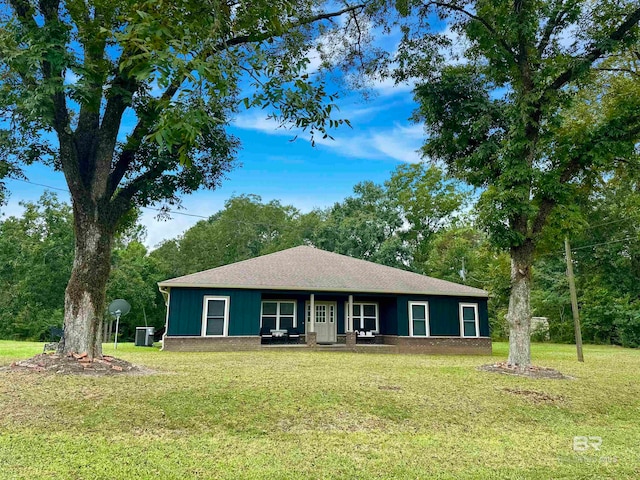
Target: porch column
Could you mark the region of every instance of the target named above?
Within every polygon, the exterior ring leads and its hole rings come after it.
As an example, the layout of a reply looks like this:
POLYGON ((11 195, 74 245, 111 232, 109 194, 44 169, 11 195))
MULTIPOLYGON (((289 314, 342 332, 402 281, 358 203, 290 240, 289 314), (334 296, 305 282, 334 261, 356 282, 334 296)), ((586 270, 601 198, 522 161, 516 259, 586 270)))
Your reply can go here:
POLYGON ((308 330, 306 334, 306 342, 307 346, 311 347, 315 347, 317 344, 317 334, 315 331, 315 298, 314 294, 310 294, 310 300, 309 304, 310 312, 309 322, 309 326, 308 330))
POLYGON ((355 347, 357 342, 356 334, 353 330, 353 295, 349 295, 348 302, 347 311, 348 309, 347 316, 347 320, 346 343, 347 347, 355 347))

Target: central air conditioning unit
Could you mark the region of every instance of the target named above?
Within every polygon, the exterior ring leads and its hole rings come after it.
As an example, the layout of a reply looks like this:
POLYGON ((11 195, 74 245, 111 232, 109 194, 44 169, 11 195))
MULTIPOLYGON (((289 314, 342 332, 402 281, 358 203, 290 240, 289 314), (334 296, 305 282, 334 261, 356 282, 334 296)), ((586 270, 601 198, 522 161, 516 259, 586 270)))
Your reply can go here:
POLYGON ((135 346, 153 346, 153 340, 155 329, 154 327, 136 327, 135 342, 135 346))

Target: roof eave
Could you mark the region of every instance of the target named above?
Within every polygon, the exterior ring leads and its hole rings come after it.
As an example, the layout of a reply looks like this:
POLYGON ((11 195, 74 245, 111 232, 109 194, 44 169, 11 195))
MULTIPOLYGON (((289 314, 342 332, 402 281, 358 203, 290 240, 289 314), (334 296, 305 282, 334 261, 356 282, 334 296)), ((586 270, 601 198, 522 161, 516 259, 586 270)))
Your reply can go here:
POLYGON ((357 293, 399 294, 404 295, 463 296, 461 297, 468 297, 488 298, 489 294, 485 291, 469 292, 439 291, 398 291, 367 289, 358 289, 319 287, 284 286, 262 285, 254 285, 250 286, 244 285, 229 285, 197 283, 181 283, 159 282, 158 287, 199 288, 235 289, 254 290, 260 289, 265 290, 309 291, 326 292, 357 293))

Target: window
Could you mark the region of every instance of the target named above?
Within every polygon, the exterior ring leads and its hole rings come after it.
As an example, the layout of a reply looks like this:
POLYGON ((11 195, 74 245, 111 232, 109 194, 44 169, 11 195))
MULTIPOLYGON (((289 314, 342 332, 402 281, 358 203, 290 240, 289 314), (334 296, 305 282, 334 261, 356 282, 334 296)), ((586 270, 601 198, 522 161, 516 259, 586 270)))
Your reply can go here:
POLYGON ((409 335, 414 336, 425 337, 429 336, 429 307, 428 302, 409 302, 409 335))
MULTIPOLYGON (((356 330, 375 331, 379 332, 379 325, 378 304, 374 303, 353 303, 353 329, 356 330)), ((348 331, 348 319, 345 315, 345 331, 348 331)), ((348 302, 346 302, 345 311, 348 312, 348 302)))
POLYGON ((478 304, 464 303, 460 303, 460 319, 461 337, 479 337, 479 327, 478 304))
POLYGON ((286 330, 295 328, 297 326, 296 315, 296 301, 267 300, 262 302, 261 324, 261 328, 280 330, 286 330))
POLYGON ((228 336, 229 305, 229 297, 204 296, 204 300, 202 326, 202 336, 228 336))

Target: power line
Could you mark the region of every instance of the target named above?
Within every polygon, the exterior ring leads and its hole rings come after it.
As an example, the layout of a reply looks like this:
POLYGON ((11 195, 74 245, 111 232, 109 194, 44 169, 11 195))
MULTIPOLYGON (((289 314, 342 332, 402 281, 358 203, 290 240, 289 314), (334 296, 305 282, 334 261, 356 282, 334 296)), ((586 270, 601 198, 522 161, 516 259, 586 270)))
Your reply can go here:
MULTIPOLYGON (((600 246, 618 243, 630 240, 634 240, 636 237, 632 236, 628 236, 623 238, 609 241, 576 247, 571 246, 571 251, 581 250, 595 247, 600 246)), ((557 258, 558 255, 563 255, 566 253, 563 251, 550 251, 550 252, 538 254, 535 258, 539 258, 550 257, 557 258)))
POLYGON ((624 218, 622 219, 614 220, 600 223, 594 225, 590 225, 585 228, 587 230, 595 228, 602 226, 619 223, 627 221, 629 221, 629 218, 624 218))
POLYGON ((588 248, 592 248, 598 246, 606 245, 616 243, 623 242, 625 241, 634 239, 636 237, 631 236, 627 236, 627 237, 621 239, 598 243, 584 246, 577 247, 573 247, 572 246, 571 251, 584 249, 588 248))
MULTIPOLYGON (((54 190, 61 191, 70 194, 69 190, 64 188, 56 187, 40 183, 30 181, 25 179, 11 178, 10 180, 17 181, 54 190)), ((584 249, 621 242, 634 239, 633 235, 624 238, 616 240, 589 245, 571 248, 572 251, 584 249)), ((208 220, 211 217, 196 214, 176 211, 172 211, 169 213, 173 214, 208 220)), ((594 228, 610 224, 617 223, 630 220, 627 218, 609 222, 605 222, 588 227, 589 228, 594 228)), ((253 222, 244 222, 235 220, 234 223, 242 224, 261 225, 261 226, 274 227, 273 225, 253 222)), ((148 207, 140 207, 140 208, 153 211, 161 212, 166 211, 160 208, 148 207)), ((545 254, 539 255, 541 257, 558 254, 550 252, 545 254)), ((558 252, 562 254, 565 252, 558 252)))
MULTIPOLYGON (((24 179, 13 178, 7 180, 12 180, 46 188, 61 191, 70 194, 69 190, 64 188, 56 187, 40 183, 34 182, 24 179)), ((237 220, 233 220, 230 222, 240 225, 260 226, 270 228, 277 228, 277 225, 261 222, 256 222, 237 220)), ((173 210, 167 213, 203 219, 207 220, 211 217, 197 214, 182 212, 173 210)), ((138 207, 144 209, 159 212, 163 212, 167 210, 161 208, 149 207, 138 207)))
POLYGON ((54 190, 62 191, 66 193, 71 193, 66 189, 38 183, 29 181, 29 180, 15 178, 11 178, 7 180, 13 181, 17 181, 42 187, 43 187, 54 190))
MULTIPOLYGON (((64 192, 70 194, 69 190, 64 188, 56 187, 31 181, 24 179, 13 178, 8 180, 17 181, 50 189, 64 192)), ((209 219, 209 217, 201 215, 195 214, 176 211, 173 211, 170 213, 184 216, 200 218, 205 219, 209 219)), ((139 207, 141 208, 154 211, 163 212, 164 210, 160 208, 148 207, 139 207)))
MULTIPOLYGON (((211 217, 203 216, 201 215, 188 213, 175 211, 171 211, 170 213, 173 214, 177 214, 179 215, 193 217, 205 219, 209 219, 211 217)), ((166 211, 160 208, 148 207, 141 207, 139 208, 161 212, 166 211)))

